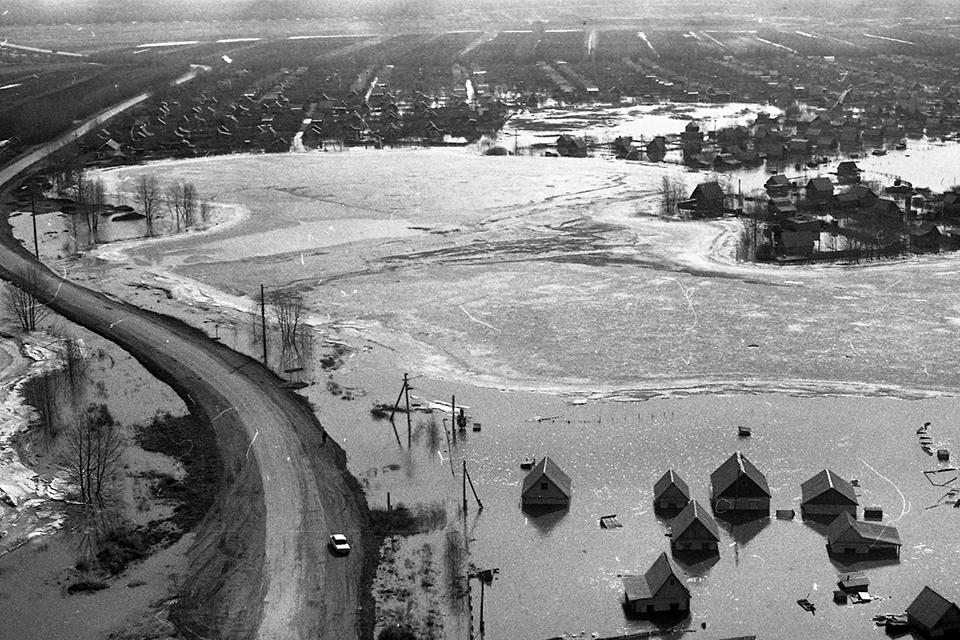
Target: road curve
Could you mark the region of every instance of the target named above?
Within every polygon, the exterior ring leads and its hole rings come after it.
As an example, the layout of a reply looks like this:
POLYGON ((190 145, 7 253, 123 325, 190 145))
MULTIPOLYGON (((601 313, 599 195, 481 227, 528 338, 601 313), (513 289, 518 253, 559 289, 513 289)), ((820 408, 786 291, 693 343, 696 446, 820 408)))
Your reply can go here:
MULTIPOLYGON (((196 637, 276 639, 327 638, 339 640, 370 635, 371 628, 361 629, 361 585, 375 565, 368 532, 366 502, 358 485, 346 469, 344 452, 330 439, 323 443, 321 425, 305 399, 282 387, 282 381, 255 360, 234 351, 178 320, 152 313, 65 280, 36 262, 14 237, 8 224, 0 224, 0 276, 31 290, 36 298, 64 317, 120 345, 180 395, 192 412, 213 424, 224 461, 225 481, 220 497, 201 526, 191 553, 191 573, 182 590, 177 616, 182 626, 196 637), (335 559, 326 551, 326 536, 335 529, 358 541, 351 556, 335 559)), ((31 163, 17 162, 0 173, 0 184, 6 184, 31 163)))

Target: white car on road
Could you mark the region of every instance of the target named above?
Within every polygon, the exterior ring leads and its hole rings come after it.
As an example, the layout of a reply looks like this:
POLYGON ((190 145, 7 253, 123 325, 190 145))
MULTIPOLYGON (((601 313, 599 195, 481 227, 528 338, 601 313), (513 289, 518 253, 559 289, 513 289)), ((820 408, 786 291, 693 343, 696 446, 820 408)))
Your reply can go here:
POLYGON ((350 546, 346 537, 342 534, 334 534, 330 536, 329 543, 331 551, 337 554, 348 554, 350 551, 350 546))

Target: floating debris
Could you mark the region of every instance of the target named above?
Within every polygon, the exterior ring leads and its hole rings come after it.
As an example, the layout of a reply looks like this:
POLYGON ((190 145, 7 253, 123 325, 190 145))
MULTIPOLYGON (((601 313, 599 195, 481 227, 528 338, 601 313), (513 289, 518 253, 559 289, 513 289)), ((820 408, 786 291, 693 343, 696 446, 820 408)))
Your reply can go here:
POLYGON ((810 602, 805 598, 797 599, 797 604, 805 610, 810 612, 815 615, 816 608, 814 604, 810 602))
POLYGON ((606 529, 621 528, 622 524, 617 520, 617 515, 615 514, 606 516, 602 516, 599 521, 600 527, 606 529))
POLYGON ((791 509, 782 509, 775 512, 776 518, 784 520, 793 520, 795 517, 795 510, 791 509))
POLYGON ((751 427, 747 426, 742 426, 738 426, 738 433, 739 437, 751 437, 751 427))
POLYGON ((937 450, 937 456, 939 460, 943 461, 947 461, 950 457, 949 450, 944 448, 942 448, 937 450))
POLYGON ((881 507, 875 506, 870 507, 864 507, 864 519, 869 520, 882 520, 883 516, 883 511, 881 507))
POLYGON ((520 465, 520 469, 531 469, 536 462, 535 458, 531 456, 526 456, 521 460, 520 465))

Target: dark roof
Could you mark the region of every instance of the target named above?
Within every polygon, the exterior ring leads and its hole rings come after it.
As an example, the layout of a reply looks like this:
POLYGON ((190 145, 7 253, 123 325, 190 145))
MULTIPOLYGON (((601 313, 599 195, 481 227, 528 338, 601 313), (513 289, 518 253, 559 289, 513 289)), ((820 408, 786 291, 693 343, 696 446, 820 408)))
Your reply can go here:
POLYGON ((522 490, 523 495, 540 481, 541 477, 545 477, 560 489, 561 492, 569 498, 571 495, 571 487, 572 481, 559 467, 551 458, 545 456, 527 475, 524 480, 522 490))
POLYGON ((717 181, 700 183, 695 189, 691 197, 695 199, 699 196, 707 200, 723 200, 726 196, 717 181))
POLYGON ((710 476, 715 495, 719 495, 735 483, 741 475, 747 475, 769 498, 770 490, 766 478, 749 460, 738 451, 718 467, 710 476))
POLYGON ((923 223, 910 229, 910 235, 914 237, 935 236, 941 235, 938 227, 931 223, 923 223))
MULTIPOLYGON (((621 578, 628 600, 647 599, 653 597, 659 592, 670 577, 675 576, 666 553, 662 553, 643 576, 631 575, 626 575, 621 578)), ((689 593, 685 586, 680 583, 681 587, 689 593)))
POLYGON ((890 525, 866 522, 857 520, 847 512, 843 512, 831 523, 827 531, 828 542, 833 543, 841 535, 850 529, 854 529, 861 538, 882 544, 901 546, 901 541, 897 528, 890 525))
POLYGON ((833 489, 850 503, 857 506, 858 500, 852 486, 849 482, 835 474, 832 470, 824 469, 808 480, 801 485, 802 499, 803 504, 833 489))
MULTIPOLYGON (((906 609, 906 613, 927 628, 932 629, 953 609, 958 609, 956 604, 948 600, 926 585, 920 593, 906 609)), ((960 611, 956 611, 954 616, 960 616, 960 611)))
POLYGON ((855 162, 851 161, 844 161, 838 164, 837 171, 839 173, 852 173, 861 171, 855 162))
POLYGON ((670 523, 671 533, 674 539, 684 532, 695 522, 700 522, 718 542, 719 540, 719 530, 715 521, 708 511, 707 511, 693 499, 684 508, 670 523))
POLYGON ((654 499, 658 499, 671 485, 676 485, 686 497, 690 497, 690 492, 687 483, 670 468, 655 484, 654 487, 654 499))
POLYGON ((806 189, 821 192, 825 192, 833 193, 833 183, 829 178, 819 177, 809 180, 806 186, 806 189))
POLYGON ((770 177, 765 183, 764 187, 788 187, 793 186, 791 182, 785 175, 781 174, 777 174, 770 177))

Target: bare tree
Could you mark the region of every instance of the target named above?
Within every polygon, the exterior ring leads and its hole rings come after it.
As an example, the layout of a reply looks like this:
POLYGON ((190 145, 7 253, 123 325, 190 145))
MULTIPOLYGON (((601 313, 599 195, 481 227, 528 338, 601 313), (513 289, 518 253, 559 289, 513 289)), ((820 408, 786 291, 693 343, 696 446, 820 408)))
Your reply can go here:
POLYGON ((121 458, 127 444, 120 427, 104 404, 97 405, 91 404, 64 435, 64 447, 59 462, 66 472, 68 478, 78 489, 81 502, 103 508, 106 504, 107 495, 112 480, 121 467, 121 458))
POLYGON ((181 209, 183 218, 183 227, 187 228, 193 225, 195 221, 198 205, 198 196, 196 188, 193 184, 188 182, 183 184, 181 193, 182 201, 181 209))
POLYGON ((86 209, 86 215, 87 225, 90 237, 92 243, 96 244, 100 218, 107 203, 107 197, 105 187, 102 179, 98 178, 89 182, 88 193, 88 206, 86 209))
POLYGON ((29 290, 37 288, 40 283, 40 276, 32 271, 20 272, 20 279, 26 287, 22 288, 10 282, 6 284, 5 294, 7 305, 13 312, 22 331, 35 331, 40 323, 49 315, 50 309, 44 304, 38 301, 29 290))
POLYGON ((684 199, 686 189, 683 179, 665 174, 662 178, 661 185, 659 192, 661 197, 661 215, 668 217, 675 217, 679 212, 679 205, 684 199))
POLYGON ((180 231, 183 218, 183 183, 176 182, 167 186, 164 196, 164 203, 167 209, 174 221, 176 230, 180 231))
POLYGON ((206 199, 202 199, 200 203, 199 210, 200 221, 204 223, 208 222, 211 216, 212 209, 212 205, 210 201, 206 199))
POLYGON ((150 236, 154 235, 153 221, 159 212, 162 196, 161 190, 157 179, 154 175, 141 174, 137 180, 134 193, 134 200, 140 207, 145 218, 147 234, 150 236))
POLYGON ((271 294, 269 303, 272 312, 278 324, 282 346, 296 349, 298 336, 301 330, 301 322, 304 310, 303 298, 297 293, 280 291, 271 294))

